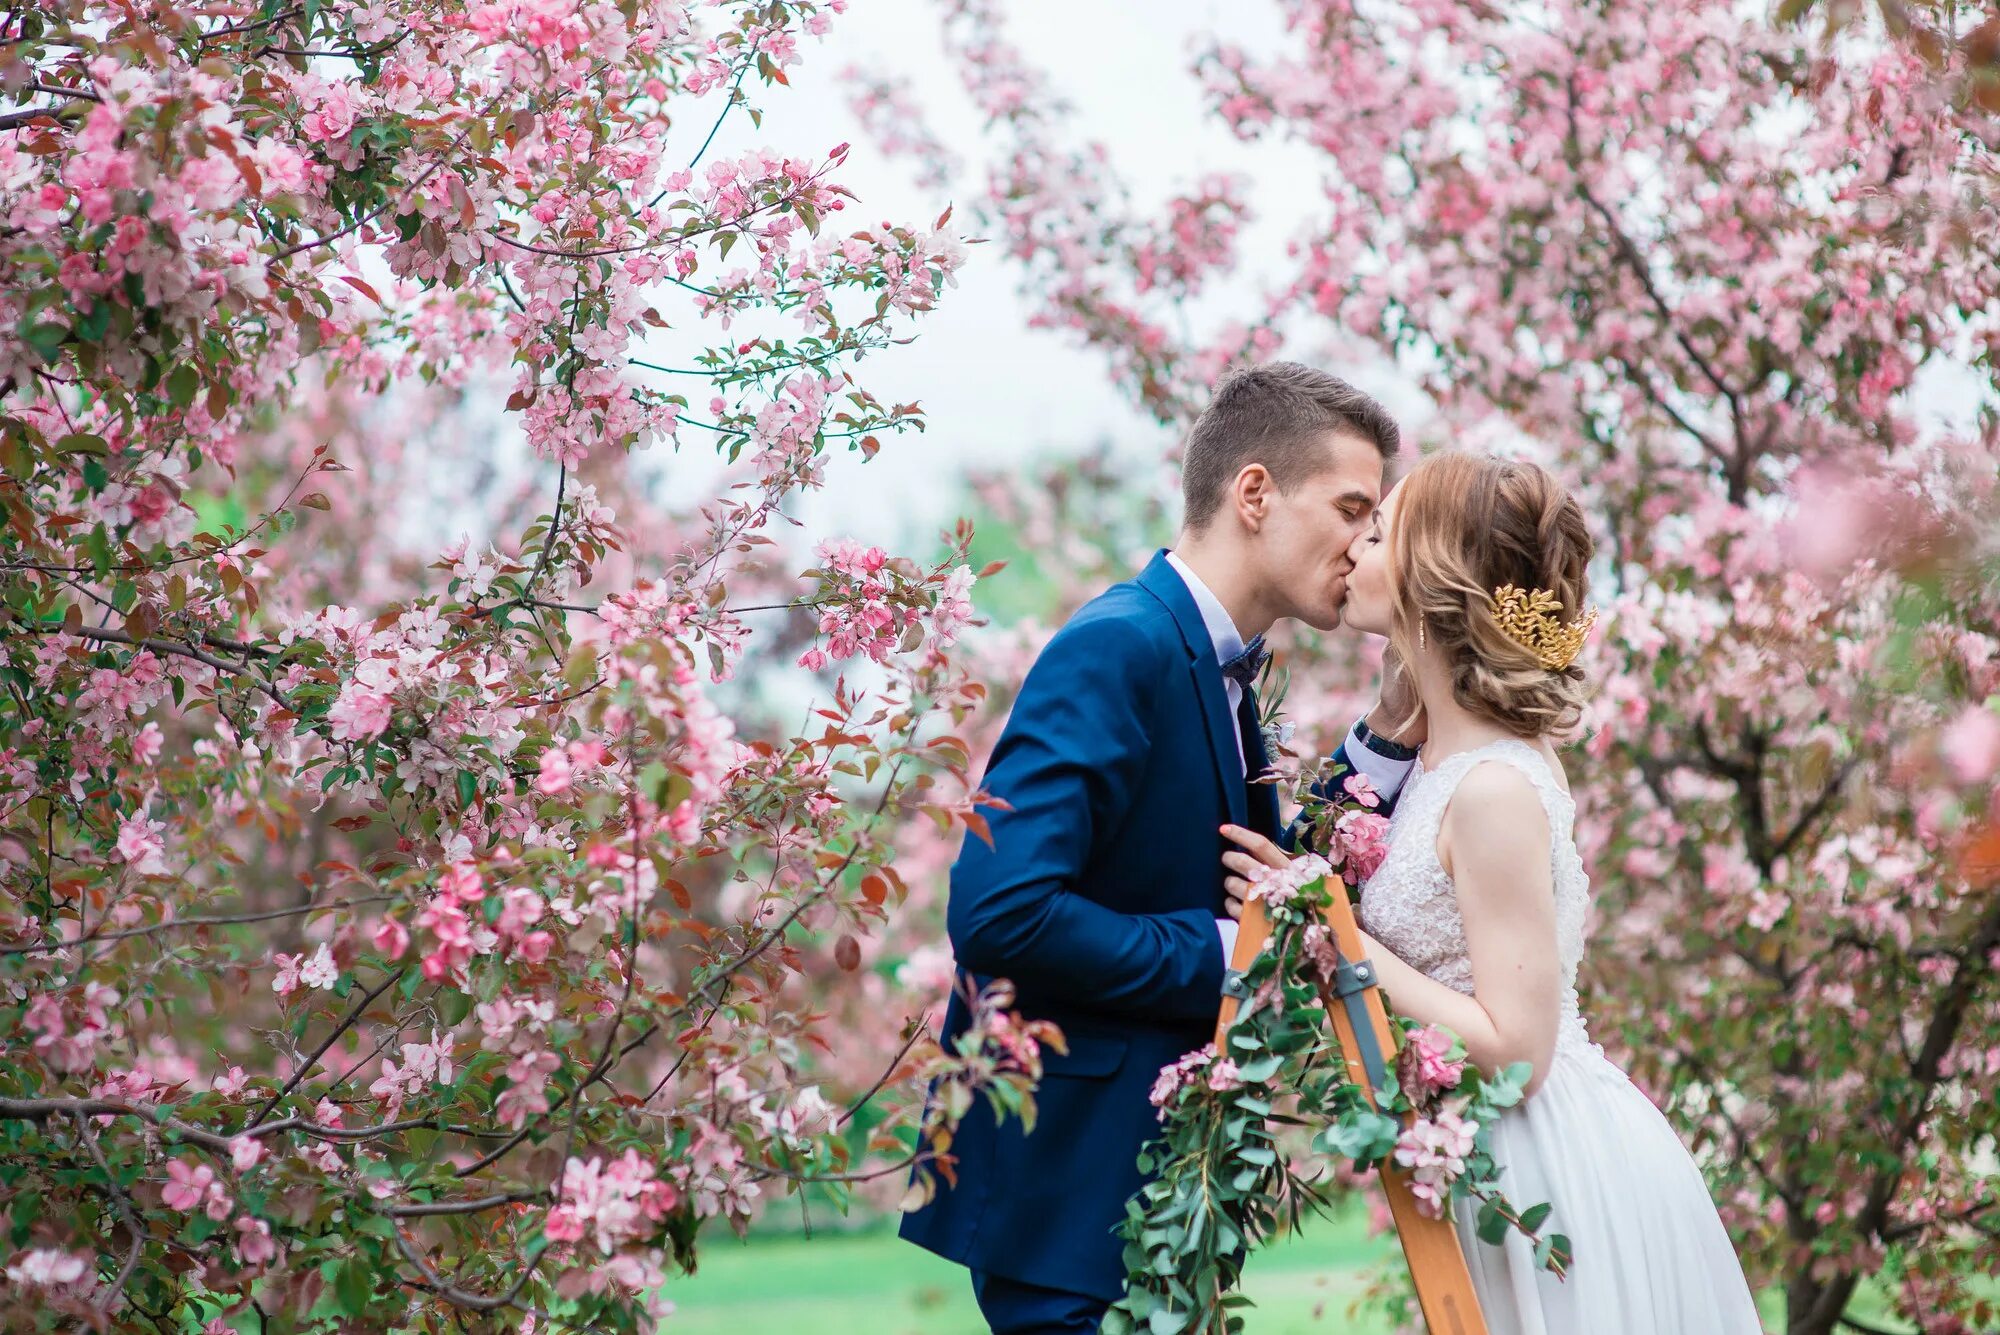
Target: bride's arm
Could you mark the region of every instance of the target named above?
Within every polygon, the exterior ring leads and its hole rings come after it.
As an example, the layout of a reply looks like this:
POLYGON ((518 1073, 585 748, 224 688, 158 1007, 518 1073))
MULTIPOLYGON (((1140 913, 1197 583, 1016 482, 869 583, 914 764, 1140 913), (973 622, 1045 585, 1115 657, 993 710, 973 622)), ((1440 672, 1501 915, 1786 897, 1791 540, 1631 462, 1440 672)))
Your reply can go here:
MULTIPOLYGON (((1485 1071, 1497 1071, 1517 1061, 1528 1061, 1534 1069, 1527 1092, 1538 1090, 1553 1056, 1561 1005, 1561 972, 1557 955, 1549 823, 1537 792, 1521 772, 1500 764, 1478 765, 1462 779, 1445 814, 1438 841, 1439 859, 1453 875, 1474 975, 1474 995, 1467 995, 1431 979, 1364 932, 1365 949, 1396 1012, 1417 1022, 1445 1026, 1465 1042, 1469 1057, 1485 1071)), ((1248 851, 1225 854, 1226 887, 1233 901, 1244 895, 1252 859, 1279 866, 1289 859, 1274 845, 1249 831, 1226 825, 1223 833, 1248 851)))
POLYGON ((1483 764, 1468 772, 1453 794, 1437 840, 1440 861, 1453 878, 1474 976, 1474 994, 1469 996, 1424 975, 1364 933, 1368 951, 1395 1011, 1420 1023, 1443 1025, 1464 1040, 1471 1060, 1490 1073, 1522 1060, 1534 1067, 1527 1092, 1538 1090, 1553 1058, 1561 1006, 1561 970, 1557 953, 1549 821, 1537 792, 1521 772, 1503 764, 1483 764))

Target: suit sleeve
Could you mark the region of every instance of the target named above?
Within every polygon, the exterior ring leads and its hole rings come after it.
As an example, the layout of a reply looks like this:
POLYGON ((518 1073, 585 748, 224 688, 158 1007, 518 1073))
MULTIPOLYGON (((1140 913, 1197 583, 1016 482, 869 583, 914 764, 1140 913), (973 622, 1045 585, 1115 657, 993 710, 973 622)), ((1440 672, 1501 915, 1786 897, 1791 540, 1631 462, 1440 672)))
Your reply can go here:
POLYGON ((1351 779, 1358 774, 1366 775, 1382 801, 1377 810, 1385 816, 1392 813, 1403 785, 1415 765, 1414 761, 1390 757, 1369 749, 1353 729, 1329 759, 1338 769, 1337 779, 1317 781, 1309 791, 1317 801, 1304 806, 1285 831, 1281 843, 1287 851, 1297 851, 1302 847, 1309 847, 1311 818, 1319 802, 1346 800, 1351 779))
POLYGON ((953 873, 946 921, 958 964, 974 973, 1009 978, 1043 996, 1107 1011, 1177 1019, 1209 1018, 1217 1011, 1224 966, 1214 914, 1201 908, 1155 914, 1121 914, 1077 892, 1094 850, 1127 819, 1149 757, 1151 707, 1170 656, 1129 623, 1108 618, 1064 628, 1030 670, 987 770, 985 787, 1012 809, 988 811, 992 846, 969 834, 953 873))

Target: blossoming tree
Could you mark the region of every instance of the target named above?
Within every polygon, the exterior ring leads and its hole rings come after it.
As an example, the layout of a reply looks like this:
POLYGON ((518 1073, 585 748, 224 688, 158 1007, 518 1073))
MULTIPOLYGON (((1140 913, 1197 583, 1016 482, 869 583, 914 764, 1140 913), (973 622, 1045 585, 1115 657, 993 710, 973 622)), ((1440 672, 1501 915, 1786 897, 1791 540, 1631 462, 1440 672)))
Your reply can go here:
MULTIPOLYGON (((1222 366, 1292 344, 1306 356, 1379 349, 1423 381, 1454 444, 1540 449, 1580 487, 1599 527, 1606 618, 1588 660, 1605 684, 1593 732, 1574 758, 1598 900, 1589 1005, 1605 1038, 1697 1147, 1754 1275, 1781 1284, 1795 1335, 1867 1326, 1891 1310, 1938 1332, 1991 1322, 2000 1196, 1989 1162, 2000 1112, 1982 1092, 2000 1072, 2000 797, 2000 611, 1996 567, 2000 288, 1994 192, 2000 137, 1988 91, 1995 28, 1951 6, 1925 6, 1921 29, 1875 27, 1866 13, 1828 37, 1737 8, 1682 0, 1639 6, 1580 0, 1540 7, 1286 0, 1287 42, 1272 54, 1207 42, 1194 63, 1216 116, 1246 141, 1288 138, 1318 156, 1321 206, 1238 317, 1185 334, 1177 309, 1232 269, 1249 204, 1241 181, 1202 179, 1153 218, 1133 209, 1104 150, 1071 140, 1058 96, 1006 38, 998 5, 947 0, 945 40, 991 129, 980 216, 1020 267, 1042 324, 1103 352, 1120 383, 1167 424, 1187 419, 1222 366), (1952 367, 1979 408, 1938 425, 1930 366, 1952 367)), ((864 82, 856 105, 944 177, 961 157, 913 130, 893 78, 864 82)), ((1292 702, 1350 688, 1351 651, 1304 640, 1291 651, 1292 702)))
POLYGON ((751 91, 780 85, 843 4, 799 3, 176 0, 143 6, 57 0, 0 17, 0 624, 0 1038, 0 1327, 431 1330, 478 1318, 557 1329, 639 1329, 662 1310, 709 1220, 743 1226, 765 1192, 903 1176, 977 1096, 1027 1114, 1041 1031, 1011 1023, 996 993, 954 1053, 879 1025, 871 1055, 834 1041, 825 982, 881 967, 862 947, 907 895, 895 834, 910 819, 979 826, 957 725, 983 698, 957 643, 971 616, 965 530, 924 561, 829 536, 801 575, 771 536, 837 451, 865 461, 920 412, 870 396, 853 369, 934 306, 963 256, 947 226, 848 222, 840 145, 817 157, 711 153, 724 117, 757 118, 751 91), (399 560, 387 531, 436 402, 480 403, 492 389, 550 485, 516 524, 517 496, 486 508, 505 536, 399 560), (734 467, 714 493, 651 506, 623 461, 645 447, 718 453, 734 467), (818 676, 810 717, 777 722, 750 668, 775 665, 818 676), (662 329, 704 350, 667 365, 643 341, 662 329))

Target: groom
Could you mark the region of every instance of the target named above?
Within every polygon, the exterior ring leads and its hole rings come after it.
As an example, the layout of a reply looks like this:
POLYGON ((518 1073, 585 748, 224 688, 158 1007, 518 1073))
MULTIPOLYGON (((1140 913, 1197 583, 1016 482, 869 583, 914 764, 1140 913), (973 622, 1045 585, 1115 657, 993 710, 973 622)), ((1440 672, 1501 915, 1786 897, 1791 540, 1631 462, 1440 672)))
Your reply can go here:
MULTIPOLYGON (((985 774, 986 789, 1008 805, 989 814, 991 842, 968 836, 952 873, 947 925, 959 968, 981 984, 996 976, 1014 981, 1022 1015, 1057 1021, 1069 1041, 1066 1055, 1045 1048, 1037 1130, 1025 1136, 1017 1120, 998 1125, 983 1100, 966 1115, 953 1143, 957 1181, 903 1221, 902 1237, 969 1267, 979 1308, 995 1335, 1092 1332, 1123 1289, 1122 1241, 1112 1233, 1143 1181, 1136 1155, 1160 1130, 1148 1094, 1161 1068, 1210 1040, 1236 924, 1224 915, 1219 827, 1227 822, 1280 836, 1276 789, 1248 782, 1268 764, 1254 693, 1264 631, 1285 616, 1326 631, 1339 625, 1352 540, 1370 522, 1399 433, 1381 404, 1335 377, 1295 363, 1268 363, 1229 375, 1187 436, 1183 469, 1184 526, 1174 548, 1082 608, 1051 640, 1027 676, 985 774)), ((1349 733, 1342 756, 1386 793, 1399 785, 1414 755, 1363 723, 1349 733)), ((953 996, 940 1039, 948 1046, 968 1022, 962 999, 953 996)), ((1378 729, 1398 717, 1379 707, 1371 718, 1378 729)))

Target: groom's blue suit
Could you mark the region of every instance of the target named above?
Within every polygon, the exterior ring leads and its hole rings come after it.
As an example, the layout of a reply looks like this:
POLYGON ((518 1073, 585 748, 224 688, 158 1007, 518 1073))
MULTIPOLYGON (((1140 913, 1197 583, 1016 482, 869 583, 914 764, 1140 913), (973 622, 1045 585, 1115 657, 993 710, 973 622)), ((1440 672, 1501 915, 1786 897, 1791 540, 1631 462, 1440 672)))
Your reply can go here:
MULTIPOLYGON (((947 923, 958 966, 981 984, 996 976, 1014 981, 1022 1015, 1057 1021, 1069 1042, 1066 1055, 1045 1049, 1036 1131, 1025 1136, 1018 1121, 997 1124, 986 1101, 975 1102, 953 1140, 957 1182, 903 1221, 902 1237, 972 1268, 989 1321, 999 1327, 987 1289, 997 1280, 1013 1294, 1079 1295, 1096 1312, 1123 1292, 1122 1241, 1112 1233, 1143 1179, 1135 1157, 1160 1130, 1148 1095, 1161 1067, 1211 1039, 1225 967, 1216 920, 1224 911, 1221 825, 1227 821, 1279 836, 1276 790, 1245 782, 1266 763, 1251 692, 1233 717, 1209 631, 1191 592, 1161 552, 1136 579, 1116 585, 1086 605, 1053 637, 1027 676, 986 771, 985 787, 1010 808, 988 814, 992 844, 968 835, 952 873, 947 923)), ((966 1007, 953 996, 940 1038, 948 1046, 967 1025, 966 1007)), ((1074 1323, 1026 1321, 1019 1329, 1095 1329, 1076 1317, 1074 1323)))

